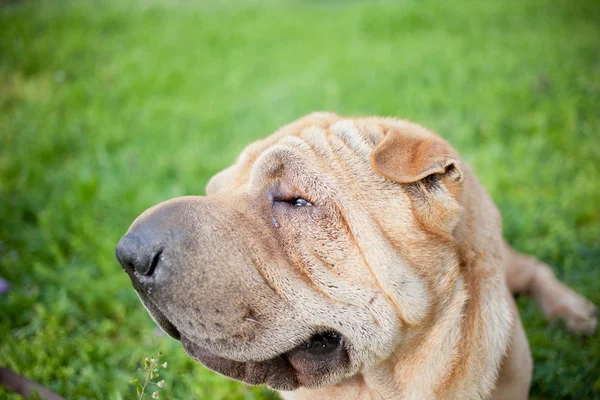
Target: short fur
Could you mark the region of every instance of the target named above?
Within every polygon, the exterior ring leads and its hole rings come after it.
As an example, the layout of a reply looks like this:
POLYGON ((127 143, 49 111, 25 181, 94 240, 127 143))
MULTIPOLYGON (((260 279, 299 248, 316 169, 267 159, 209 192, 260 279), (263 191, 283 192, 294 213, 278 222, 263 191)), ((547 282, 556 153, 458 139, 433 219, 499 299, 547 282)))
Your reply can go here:
POLYGON ((269 137, 248 146, 232 166, 210 179, 206 197, 175 198, 145 211, 133 224, 129 232, 150 238, 146 248, 161 249, 159 264, 151 278, 130 272, 133 284, 147 308, 162 328, 180 340, 190 356, 221 374, 252 384, 266 384, 281 391, 283 399, 527 399, 532 367, 528 344, 511 293, 530 292, 548 318, 562 318, 574 333, 591 333, 596 327, 593 305, 557 281, 549 267, 535 259, 515 252, 502 239, 500 214, 471 170, 445 140, 417 124, 390 118, 345 118, 329 113, 314 113, 287 125, 269 137), (295 349, 315 333, 331 329, 343 335, 345 347, 326 361, 314 361, 295 349), (287 202, 295 198, 305 198, 313 206, 295 207, 287 202))

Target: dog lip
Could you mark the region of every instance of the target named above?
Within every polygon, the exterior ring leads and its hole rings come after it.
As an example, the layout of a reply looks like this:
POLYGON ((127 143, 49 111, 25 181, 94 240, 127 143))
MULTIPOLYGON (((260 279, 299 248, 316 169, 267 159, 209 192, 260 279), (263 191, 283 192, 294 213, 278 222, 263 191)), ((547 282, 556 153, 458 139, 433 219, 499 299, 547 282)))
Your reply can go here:
POLYGON ((172 338, 179 341, 181 340, 181 333, 175 326, 164 314, 155 304, 146 293, 143 287, 138 287, 137 284, 134 284, 135 291, 143 304, 152 318, 162 330, 172 338))
POLYGON ((190 340, 186 336, 182 336, 181 341, 184 350, 190 357, 199 362, 209 369, 233 379, 238 380, 251 385, 260 385, 265 384, 275 390, 291 391, 300 387, 300 383, 294 368, 283 354, 267 360, 242 362, 228 359, 216 355, 205 348, 197 345, 190 340))
POLYGON ((185 352, 192 358, 212 370, 228 377, 253 385, 260 385, 265 384, 275 390, 294 390, 301 386, 312 387, 319 383, 323 376, 334 372, 341 366, 347 366, 349 361, 346 346, 343 336, 335 331, 328 330, 321 333, 314 334, 296 346, 269 359, 239 361, 217 355, 206 348, 195 343, 188 337, 184 335, 180 339, 185 352), (335 346, 323 352, 315 352, 312 344, 316 341, 323 340, 324 337, 334 338, 335 346))
POLYGON ((159 322, 155 319, 160 328, 172 338, 178 341, 181 341, 181 334, 177 328, 169 321, 166 318, 159 322))
POLYGON ((286 354, 290 354, 299 352, 303 352, 314 358, 325 358, 339 347, 343 345, 343 335, 335 331, 330 330, 314 334, 300 345, 287 352, 286 354))
POLYGON ((343 335, 337 331, 329 329, 325 330, 320 330, 300 341, 296 341, 296 344, 282 351, 271 357, 260 358, 256 359, 234 359, 227 356, 220 355, 211 351, 206 347, 199 345, 188 335, 180 333, 172 323, 165 318, 169 323, 170 327, 178 333, 181 338, 176 338, 181 341, 185 349, 186 345, 191 349, 199 349, 212 355, 230 361, 243 363, 248 362, 258 363, 270 360, 274 358, 285 358, 300 353, 306 354, 309 358, 318 359, 326 358, 330 353, 341 347, 345 347, 347 344, 343 335), (331 346, 331 342, 326 348, 315 348, 314 343, 325 339, 336 343, 331 346))

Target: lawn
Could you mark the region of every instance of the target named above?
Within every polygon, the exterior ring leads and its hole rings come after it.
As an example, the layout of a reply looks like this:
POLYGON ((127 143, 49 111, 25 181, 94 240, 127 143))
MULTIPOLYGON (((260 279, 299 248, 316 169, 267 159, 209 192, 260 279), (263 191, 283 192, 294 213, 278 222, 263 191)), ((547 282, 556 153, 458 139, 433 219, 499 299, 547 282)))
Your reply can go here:
MULTIPOLYGON (((168 364, 161 399, 274 399, 267 389, 244 387, 210 372, 186 357, 178 342, 154 333, 154 323, 144 310, 114 256, 114 246, 135 216, 151 205, 174 196, 203 193, 208 178, 230 163, 247 143, 312 110, 329 110, 348 115, 393 115, 420 122, 447 137, 475 169, 503 212, 505 235, 514 246, 551 264, 559 278, 600 305, 600 6, 593 0, 475 2, 391 1, 273 1, 81 0, 0 2, 0 276, 10 282, 12 291, 0 296, 0 363, 45 385, 69 399, 134 399, 136 389, 129 384, 145 355, 162 351, 168 364)), ((600 335, 585 339, 569 336, 560 324, 548 324, 529 298, 518 301, 535 360, 532 399, 600 399, 600 335)), ((0 398, 19 398, 0 388, 0 398)))

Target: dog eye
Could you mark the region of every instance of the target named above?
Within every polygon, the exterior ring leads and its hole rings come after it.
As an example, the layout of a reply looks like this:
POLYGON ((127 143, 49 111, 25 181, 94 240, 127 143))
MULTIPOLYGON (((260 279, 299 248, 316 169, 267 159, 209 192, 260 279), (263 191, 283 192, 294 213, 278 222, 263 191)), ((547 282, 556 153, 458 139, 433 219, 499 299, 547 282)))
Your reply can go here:
POLYGON ((299 198, 295 198, 290 201, 290 202, 293 206, 297 207, 301 207, 312 206, 313 204, 306 200, 307 199, 299 198))

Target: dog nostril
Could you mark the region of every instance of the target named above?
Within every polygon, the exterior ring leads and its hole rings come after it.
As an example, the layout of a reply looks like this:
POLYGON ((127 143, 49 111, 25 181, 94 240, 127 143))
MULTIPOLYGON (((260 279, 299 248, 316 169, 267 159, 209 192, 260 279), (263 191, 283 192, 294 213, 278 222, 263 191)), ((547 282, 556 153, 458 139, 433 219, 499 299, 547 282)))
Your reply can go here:
POLYGON ((138 235, 130 233, 123 237, 118 244, 116 250, 116 255, 124 270, 130 274, 135 272, 141 275, 150 276, 154 273, 162 255, 162 249, 153 248, 148 242, 138 235))
POLYGON ((159 250, 154 256, 150 265, 150 268, 144 274, 144 275, 151 276, 154 272, 160 260, 160 256, 162 255, 162 250, 159 250))

